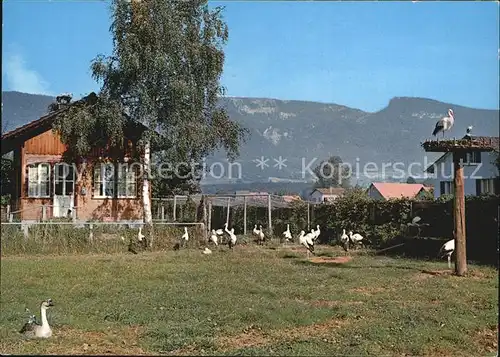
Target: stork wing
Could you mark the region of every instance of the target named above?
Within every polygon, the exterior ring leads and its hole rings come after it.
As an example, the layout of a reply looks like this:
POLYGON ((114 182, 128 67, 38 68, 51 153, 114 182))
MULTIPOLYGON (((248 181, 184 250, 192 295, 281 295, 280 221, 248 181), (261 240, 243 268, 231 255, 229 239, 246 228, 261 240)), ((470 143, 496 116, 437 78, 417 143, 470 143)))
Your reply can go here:
POLYGON ((436 135, 445 128, 445 124, 447 117, 440 119, 436 124, 435 128, 432 134, 433 135, 435 136, 436 135))

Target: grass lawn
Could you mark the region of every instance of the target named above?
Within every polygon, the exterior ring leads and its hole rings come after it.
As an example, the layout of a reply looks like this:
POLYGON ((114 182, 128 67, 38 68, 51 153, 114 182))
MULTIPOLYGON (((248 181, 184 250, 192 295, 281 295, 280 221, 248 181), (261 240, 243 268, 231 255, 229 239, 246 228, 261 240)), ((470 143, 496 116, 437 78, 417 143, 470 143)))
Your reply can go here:
POLYGON ((492 356, 496 354, 497 342, 498 287, 497 270, 491 267, 469 266, 469 277, 461 278, 449 275, 446 262, 434 262, 378 257, 352 252, 350 261, 335 263, 332 257, 345 255, 338 248, 318 247, 324 258, 306 260, 304 249, 259 247, 252 245, 239 245, 231 252, 225 247, 213 251, 213 255, 203 255, 199 249, 133 254, 99 254, 56 256, 2 256, 1 278, 0 353, 21 354, 98 354, 293 355, 367 355, 492 356), (55 305, 48 315, 55 335, 50 339, 24 341, 18 331, 27 319, 26 306, 39 317, 39 301, 51 297, 55 305))

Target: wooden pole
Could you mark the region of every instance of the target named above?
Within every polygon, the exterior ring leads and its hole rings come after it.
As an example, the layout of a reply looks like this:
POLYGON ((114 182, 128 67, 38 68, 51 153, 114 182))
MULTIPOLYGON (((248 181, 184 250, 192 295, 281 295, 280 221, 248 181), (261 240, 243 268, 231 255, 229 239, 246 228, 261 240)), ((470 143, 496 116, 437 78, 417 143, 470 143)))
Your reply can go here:
POLYGON ((244 215, 243 219, 244 227, 244 235, 248 234, 247 233, 247 196, 244 196, 244 210, 243 215, 244 215))
POLYGON ((309 232, 310 228, 310 204, 308 201, 307 206, 307 229, 309 232))
POLYGON ((173 220, 175 223, 176 219, 176 215, 177 203, 177 197, 178 196, 174 195, 173 206, 173 220))
POLYGON ((230 210, 231 198, 229 196, 227 203, 227 211, 226 222, 229 226, 230 210))
POLYGON ((273 233, 272 232, 272 207, 271 200, 271 196, 269 193, 268 198, 268 228, 269 234, 272 238, 273 233))
POLYGON ((165 219, 165 208, 163 204, 161 206, 161 220, 164 221, 165 219))
POLYGON ((208 205, 208 221, 207 228, 208 226, 208 231, 210 231, 212 230, 211 225, 212 209, 212 203, 210 199, 209 198, 208 205))
POLYGON ((464 179, 463 174, 463 168, 460 161, 460 154, 454 152, 453 156, 454 166, 454 233, 456 257, 455 262, 455 273, 459 276, 464 276, 467 272, 466 249, 466 238, 465 215, 464 179))

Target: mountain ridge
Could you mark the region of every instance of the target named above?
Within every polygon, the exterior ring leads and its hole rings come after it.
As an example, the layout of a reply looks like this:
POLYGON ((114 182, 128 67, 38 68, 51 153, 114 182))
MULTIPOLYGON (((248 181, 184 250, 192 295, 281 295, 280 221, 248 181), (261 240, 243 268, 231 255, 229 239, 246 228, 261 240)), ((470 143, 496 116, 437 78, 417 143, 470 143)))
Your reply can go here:
MULTIPOLYGON (((439 154, 425 154, 419 143, 431 137, 432 131, 437 120, 446 115, 448 108, 453 108, 455 113, 455 124, 451 131, 445 134, 449 137, 463 137, 467 126, 473 125, 473 135, 483 135, 490 136, 498 133, 499 110, 473 108, 443 102, 433 99, 414 97, 395 97, 389 100, 387 106, 376 112, 369 112, 335 103, 325 103, 310 101, 236 96, 223 98, 221 102, 232 119, 249 129, 250 135, 247 142, 242 144, 240 151, 241 155, 237 160, 242 166, 242 176, 224 182, 246 181, 269 181, 270 177, 305 180, 310 179, 310 175, 304 175, 303 165, 315 159, 315 165, 333 155, 338 155, 346 162, 353 164, 370 162, 379 163, 400 161, 406 164, 413 162, 422 162, 426 156, 430 164, 439 154), (255 160, 262 156, 269 159, 267 168, 257 168, 255 160), (286 167, 274 168, 275 160, 280 156, 286 159, 286 167)), ((51 96, 33 95, 20 92, 2 92, 2 134, 7 123, 6 129, 10 130, 38 118, 47 112, 47 106, 55 99, 51 96)), ((227 162, 225 152, 219 149, 206 160, 208 165, 218 162, 227 162)), ((220 178, 212 182, 223 182, 220 178)))

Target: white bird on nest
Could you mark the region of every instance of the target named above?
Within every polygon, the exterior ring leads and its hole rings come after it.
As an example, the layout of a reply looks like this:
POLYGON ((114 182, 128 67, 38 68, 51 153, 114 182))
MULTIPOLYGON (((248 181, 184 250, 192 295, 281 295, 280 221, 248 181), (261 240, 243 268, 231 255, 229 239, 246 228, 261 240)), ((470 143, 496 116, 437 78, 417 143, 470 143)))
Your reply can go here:
POLYGON ((448 116, 446 116, 441 119, 437 122, 434 130, 432 134, 435 137, 438 133, 442 132, 444 139, 444 133, 445 131, 449 131, 452 127, 454 123, 454 113, 452 109, 448 109, 448 116))

